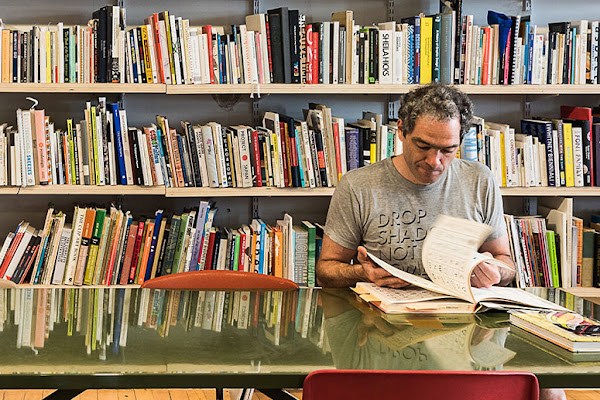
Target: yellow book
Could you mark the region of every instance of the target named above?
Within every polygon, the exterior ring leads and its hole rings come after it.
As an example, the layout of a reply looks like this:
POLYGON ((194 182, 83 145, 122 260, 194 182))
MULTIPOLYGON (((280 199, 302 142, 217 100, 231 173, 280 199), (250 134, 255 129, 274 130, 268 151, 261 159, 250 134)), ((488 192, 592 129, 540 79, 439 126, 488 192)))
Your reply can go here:
POLYGON ((421 16, 420 39, 420 84, 427 84, 432 82, 432 70, 433 56, 432 52, 433 40, 433 18, 421 16))
POLYGON ((505 145, 504 132, 503 134, 501 130, 500 133, 500 140, 501 156, 501 160, 502 182, 502 187, 506 187, 507 185, 506 172, 506 152, 505 145))
POLYGON ((11 31, 4 29, 2 32, 2 52, 1 56, 2 78, 2 83, 9 83, 11 79, 10 72, 10 62, 11 54, 10 43, 11 31))
POLYGON ((174 57, 172 51, 171 30, 168 10, 160 14, 160 15, 164 21, 166 34, 167 38, 167 48, 169 55, 171 74, 173 84, 176 83, 175 71, 174 66, 174 57))
POLYGON ((142 42, 144 54, 144 59, 146 78, 146 83, 153 83, 152 74, 151 62, 150 58, 148 40, 148 33, 146 24, 141 26, 142 38, 142 42))
POLYGON ((566 182, 566 187, 574 187, 574 167, 573 152, 572 123, 563 123, 564 147, 565 168, 566 182))

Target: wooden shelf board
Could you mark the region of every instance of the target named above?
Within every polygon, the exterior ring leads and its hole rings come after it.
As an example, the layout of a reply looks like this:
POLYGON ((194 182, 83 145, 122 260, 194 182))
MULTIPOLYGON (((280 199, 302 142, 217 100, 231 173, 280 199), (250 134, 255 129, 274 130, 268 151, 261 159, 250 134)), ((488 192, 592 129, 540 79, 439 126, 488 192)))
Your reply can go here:
POLYGON ((566 291, 567 292, 580 297, 595 298, 600 298, 600 288, 592 287, 573 287, 569 288, 563 288, 562 290, 566 291))
POLYGON ((122 185, 108 186, 78 185, 45 185, 43 186, 24 187, 19 189, 19 194, 38 195, 42 194, 47 195, 86 195, 88 194, 99 195, 165 195, 165 190, 164 186, 134 186, 130 185, 126 186, 122 185))
POLYGON ((9 195, 18 194, 20 188, 18 187, 0 187, 0 195, 9 195))
POLYGON ((312 197, 331 196, 335 188, 282 188, 260 187, 255 187, 251 188, 166 188, 166 197, 273 197, 284 196, 291 197, 314 196, 312 197))
POLYGON ((600 187, 527 187, 513 187, 509 188, 500 188, 501 194, 504 196, 565 196, 569 197, 574 196, 600 196, 600 187))
POLYGON ((0 84, 0 92, 26 93, 30 92, 41 93, 166 93, 166 84, 126 84, 104 83, 83 84, 81 83, 12 83, 6 84, 0 84))

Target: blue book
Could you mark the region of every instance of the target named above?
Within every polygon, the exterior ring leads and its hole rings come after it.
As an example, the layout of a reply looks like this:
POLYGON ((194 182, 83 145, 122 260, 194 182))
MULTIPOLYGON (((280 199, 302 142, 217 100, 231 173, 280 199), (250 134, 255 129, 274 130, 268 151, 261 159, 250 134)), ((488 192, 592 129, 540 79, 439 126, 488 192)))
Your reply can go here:
POLYGON ((124 264, 125 254, 127 246, 129 230, 130 230, 132 222, 132 216, 127 212, 125 225, 126 223, 125 235, 123 244, 122 249, 122 253, 120 263, 118 269, 117 268, 118 272, 116 275, 117 279, 117 283, 119 281, 122 273, 122 269, 124 264))
POLYGON ((305 187, 306 187, 304 176, 303 163, 302 156, 303 152, 301 152, 301 147, 299 133, 299 127, 295 125, 294 130, 296 147, 298 158, 299 173, 300 179, 299 186, 304 188, 305 187))
POLYGON ((122 323, 123 309, 125 305, 124 299, 126 290, 124 289, 115 289, 117 290, 115 298, 114 324, 114 332, 113 337, 112 348, 113 354, 118 354, 120 345, 120 338, 122 327, 122 323))
POLYGON ((160 209, 155 212, 155 223, 153 232, 152 237, 150 249, 144 280, 145 281, 150 279, 154 260, 156 253, 156 249, 158 236, 160 229, 161 222, 162 218, 163 210, 160 209))
POLYGON ((121 132, 119 112, 118 104, 114 103, 109 104, 113 119, 113 123, 114 135, 116 140, 117 148, 117 154, 119 165, 119 169, 120 183, 123 185, 127 185, 127 178, 125 166, 125 162, 121 132))
POLYGON ((470 128, 464 136, 460 148, 460 158, 464 160, 471 161, 478 161, 477 142, 477 129, 475 126, 471 126, 470 128))
POLYGON ((351 127, 345 126, 346 147, 347 169, 349 171, 353 169, 359 168, 360 151, 359 138, 359 132, 358 128, 351 127))
POLYGON ((181 136, 177 134, 175 134, 178 146, 181 163, 184 185, 188 187, 188 175, 185 163, 184 148, 184 144, 181 136))
POLYGON ((133 79, 134 83, 139 83, 138 80, 138 71, 137 54, 135 50, 136 49, 134 35, 133 30, 129 31, 129 37, 131 49, 131 59, 132 63, 133 79))

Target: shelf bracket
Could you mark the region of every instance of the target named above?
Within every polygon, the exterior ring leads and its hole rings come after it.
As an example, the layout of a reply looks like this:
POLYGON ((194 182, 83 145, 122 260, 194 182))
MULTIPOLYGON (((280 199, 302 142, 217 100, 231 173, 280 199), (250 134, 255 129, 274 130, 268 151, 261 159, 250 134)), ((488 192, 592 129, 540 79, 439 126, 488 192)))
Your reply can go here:
POLYGON ((388 0, 387 19, 387 21, 394 21, 394 16, 395 0, 388 0))
POLYGON ((527 95, 523 95, 522 106, 522 115, 524 119, 532 118, 531 117, 531 102, 527 95))
POLYGON ((259 217, 259 197, 254 196, 253 198, 252 196, 252 219, 260 218, 259 217))
POLYGON ((252 118, 254 127, 260 126, 260 114, 259 103, 257 99, 253 97, 252 104, 252 118))
POLYGON ((526 215, 537 215, 538 213, 538 201, 537 197, 524 197, 523 200, 523 214, 526 215))
POLYGON ((259 5, 260 0, 253 0, 253 13, 255 14, 259 14, 259 5))

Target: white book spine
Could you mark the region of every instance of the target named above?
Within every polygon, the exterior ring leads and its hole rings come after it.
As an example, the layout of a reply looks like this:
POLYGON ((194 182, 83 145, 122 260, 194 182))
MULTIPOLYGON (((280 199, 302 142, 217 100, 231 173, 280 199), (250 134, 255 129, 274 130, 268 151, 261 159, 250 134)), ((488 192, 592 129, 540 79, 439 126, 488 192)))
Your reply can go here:
POLYGON ((74 284, 75 273, 77 265, 79 252, 84 224, 85 218, 86 210, 76 206, 74 215, 73 230, 70 243, 68 257, 63 280, 63 284, 70 285, 74 284))
POLYGON ((209 181, 207 168, 203 137, 202 136, 202 126, 194 126, 193 130, 194 130, 195 139, 196 147, 196 151, 198 155, 199 168, 201 177, 202 187, 209 187, 209 181))
POLYGON ((54 131, 54 124, 52 123, 48 125, 48 130, 50 145, 50 162, 49 169, 51 173, 53 183, 58 185, 58 179, 56 166, 57 164, 57 146, 56 135, 54 131))
POLYGON ((33 145, 33 134, 31 129, 32 123, 30 111, 25 111, 21 113, 22 117, 22 125, 23 133, 22 138, 24 146, 22 151, 25 169, 24 174, 27 186, 35 186, 35 179, 33 145))
POLYGON ((590 30, 591 36, 589 39, 591 42, 590 67, 590 78, 592 84, 598 84, 598 48, 599 26, 599 21, 591 21, 591 28, 590 30))
POLYGON ((208 43, 207 34, 199 34, 200 50, 200 55, 201 75, 203 84, 211 84, 210 75, 209 62, 208 43))
POLYGON ((126 45, 127 68, 127 83, 134 83, 137 79, 137 73, 134 80, 133 67, 131 37, 133 35, 132 31, 126 31, 126 42, 125 47, 126 45))
POLYGON ((147 141, 145 133, 142 132, 142 130, 138 129, 137 132, 140 154, 141 166, 144 184, 146 186, 150 186, 153 184, 149 164, 149 159, 147 145, 147 141))
POLYGON ((161 51, 162 65, 164 73, 165 81, 166 84, 173 84, 172 79, 170 65, 170 61, 168 49, 167 36, 166 28, 164 20, 159 20, 160 43, 161 51))
POLYGON ((39 44, 39 54, 40 68, 39 73, 40 83, 46 83, 47 74, 46 73, 47 66, 46 65, 46 37, 47 27, 42 26, 40 27, 39 44))
POLYGON ((179 53, 180 68, 181 72, 181 84, 188 84, 188 73, 187 52, 185 46, 186 39, 185 37, 185 33, 183 30, 183 20, 180 16, 175 19, 177 27, 176 31, 177 43, 177 49, 179 53))
POLYGON ((392 64, 393 78, 393 84, 400 84, 404 83, 402 79, 403 73, 403 65, 404 67, 403 58, 403 32, 399 31, 395 31, 393 39, 394 54, 392 60, 393 60, 392 64))
POLYGON ((210 187, 219 187, 219 181, 217 173, 216 160, 215 156, 213 139, 212 134, 212 130, 210 126, 203 126, 202 131, 207 169, 210 187))
POLYGON ((21 239, 6 270, 3 279, 10 280, 15 272, 18 265, 33 235, 34 231, 31 226, 26 228, 21 239))
POLYGON ((98 170, 99 180, 98 185, 105 185, 106 181, 103 158, 100 157, 104 154, 103 149, 103 138, 105 133, 102 128, 102 118, 100 115, 96 115, 96 124, 97 152, 98 158, 96 161, 97 164, 96 167, 98 170))
POLYGON ((125 109, 119 110, 120 126, 121 138, 123 139, 121 140, 123 147, 123 154, 125 161, 125 165, 127 181, 127 185, 133 185, 133 174, 131 160, 131 155, 130 148, 128 131, 127 114, 125 109))
MULTIPOLYGON (((172 51, 175 75, 175 81, 174 83, 178 84, 182 84, 182 77, 180 61, 180 56, 178 51, 172 51)), ((171 39, 172 47, 175 43, 179 43, 178 42, 176 27, 175 16, 171 14, 170 16, 169 14, 171 39)))
POLYGON ((393 71, 392 60, 394 60, 394 46, 393 44, 394 32, 390 30, 379 30, 379 79, 380 84, 393 84, 393 71))
POLYGON ((312 153, 310 145, 310 141, 309 137, 308 128, 306 123, 302 123, 301 126, 302 127, 301 132, 304 149, 306 163, 305 164, 306 166, 309 186, 312 188, 316 188, 316 175, 313 166, 312 153))
POLYGON ((332 43, 331 47, 332 49, 332 57, 333 59, 331 64, 332 66, 332 83, 336 85, 339 81, 339 56, 340 58, 339 49, 339 31, 340 33, 339 25, 339 21, 330 22, 333 26, 333 34, 331 39, 332 43))
POLYGON ((239 26, 241 41, 242 51, 243 75, 245 83, 251 83, 252 76, 251 65, 251 61, 252 61, 251 57, 249 39, 249 35, 245 25, 241 25, 239 26))
POLYGON ((185 19, 187 20, 182 20, 183 36, 183 49, 185 57, 186 77, 186 84, 193 84, 194 82, 193 66, 194 62, 191 42, 191 38, 189 24, 189 20, 185 19))
POLYGON ((250 146, 248 133, 248 129, 240 129, 238 132, 238 137, 240 149, 240 160, 242 183, 242 187, 252 187, 253 185, 251 169, 250 152, 250 146))
POLYGON ((57 38, 58 46, 57 50, 58 56, 58 83, 64 83, 64 47, 63 22, 57 24, 57 38))
POLYGON ((202 73, 200 63, 200 42, 198 32, 195 28, 190 30, 190 43, 192 62, 193 84, 202 84, 202 73))

